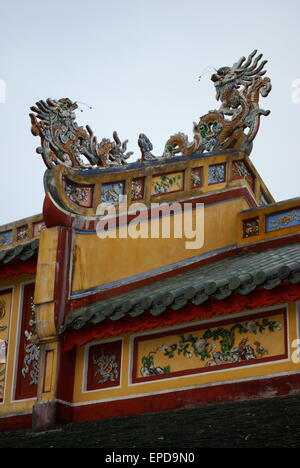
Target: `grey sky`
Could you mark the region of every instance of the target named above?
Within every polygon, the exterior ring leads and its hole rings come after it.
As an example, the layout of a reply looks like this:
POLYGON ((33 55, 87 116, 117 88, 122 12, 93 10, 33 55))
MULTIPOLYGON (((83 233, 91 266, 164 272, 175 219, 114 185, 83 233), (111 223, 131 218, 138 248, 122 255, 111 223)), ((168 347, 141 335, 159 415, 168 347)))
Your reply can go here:
POLYGON ((268 59, 267 74, 272 80, 273 88, 269 96, 261 101, 261 107, 272 110, 270 117, 262 117, 260 131, 255 141, 251 158, 277 201, 299 196, 299 155, 300 105, 292 102, 292 81, 300 78, 299 40, 300 0, 253 0, 249 2, 230 0, 215 0, 211 2, 200 0, 116 0, 112 2, 100 0, 52 0, 48 2, 33 0, 1 0, 0 37, 0 78, 6 83, 6 104, 0 104, 1 174, 1 224, 41 212, 44 195, 43 186, 44 165, 40 156, 34 152, 40 141, 30 133, 29 108, 39 99, 67 97, 88 103, 93 109, 83 108, 84 112, 78 112, 78 122, 83 125, 90 124, 98 138, 111 137, 113 130, 117 130, 121 139, 129 139, 128 150, 134 151, 134 159, 139 157, 137 139, 140 132, 146 133, 154 145, 154 154, 161 155, 167 138, 179 130, 192 137, 192 123, 209 110, 218 107, 209 73, 198 83, 197 78, 203 69, 209 66, 231 65, 243 55, 248 55, 255 47, 268 59))

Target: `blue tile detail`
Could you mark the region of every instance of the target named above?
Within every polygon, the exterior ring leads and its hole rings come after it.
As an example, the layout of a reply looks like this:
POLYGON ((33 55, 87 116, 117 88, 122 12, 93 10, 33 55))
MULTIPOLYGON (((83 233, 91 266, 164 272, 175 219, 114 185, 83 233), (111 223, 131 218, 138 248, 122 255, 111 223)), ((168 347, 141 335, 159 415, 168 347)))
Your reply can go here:
POLYGON ((226 165, 222 163, 223 164, 217 164, 209 166, 208 173, 208 184, 212 184, 216 183, 225 182, 226 170, 226 165))
POLYGON ((8 231, 0 233, 0 247, 2 247, 8 245, 12 243, 12 231, 8 231))
POLYGON ((266 232, 268 232, 286 228, 298 225, 300 225, 300 206, 299 208, 295 208, 266 216, 266 232))

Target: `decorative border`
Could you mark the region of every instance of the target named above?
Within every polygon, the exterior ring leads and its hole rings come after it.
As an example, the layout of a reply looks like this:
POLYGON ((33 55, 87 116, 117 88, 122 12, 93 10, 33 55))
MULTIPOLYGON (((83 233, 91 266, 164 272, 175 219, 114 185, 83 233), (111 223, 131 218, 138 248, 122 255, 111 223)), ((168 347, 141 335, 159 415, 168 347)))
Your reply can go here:
POLYGON ((255 365, 282 360, 288 358, 288 337, 287 314, 287 309, 282 307, 277 309, 273 309, 258 313, 249 315, 245 315, 241 314, 237 317, 233 317, 223 320, 217 321, 201 322, 197 325, 174 328, 171 330, 155 333, 146 333, 133 338, 132 364, 131 369, 131 380, 132 384, 142 383, 179 377, 220 371, 255 365), (137 356, 138 352, 138 346, 141 341, 146 341, 166 336, 175 335, 178 330, 178 334, 180 334, 197 331, 211 327, 215 328, 224 325, 234 324, 236 319, 240 318, 243 322, 266 317, 272 315, 283 314, 284 324, 284 346, 285 350, 284 354, 269 357, 261 358, 254 360, 217 365, 210 367, 202 367, 198 368, 173 372, 165 374, 154 375, 146 377, 136 377, 138 368, 137 356))
POLYGON ((107 203, 116 204, 121 203, 123 199, 125 194, 126 180, 121 180, 123 181, 118 181, 108 182, 102 183, 99 203, 107 203))

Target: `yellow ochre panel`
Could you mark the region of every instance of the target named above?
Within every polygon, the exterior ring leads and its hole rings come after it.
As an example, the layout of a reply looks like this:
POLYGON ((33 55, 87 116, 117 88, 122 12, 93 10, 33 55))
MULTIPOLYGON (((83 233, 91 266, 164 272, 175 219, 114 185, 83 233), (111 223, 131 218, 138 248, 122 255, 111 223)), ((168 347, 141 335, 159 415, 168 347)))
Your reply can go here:
MULTIPOLYGON (((219 203, 205 206, 204 215, 204 242, 203 247, 196 249, 187 247, 187 237, 176 238, 172 229, 170 238, 143 238, 121 237, 116 231, 116 238, 100 238, 94 233, 89 234, 77 233, 76 237, 75 252, 73 268, 73 275, 72 292, 80 291, 123 279, 180 262, 208 252, 228 247, 236 243, 236 215, 242 210, 249 208, 247 201, 243 198, 238 198, 219 203)), ((150 220, 140 224, 150 232, 150 220)), ((192 211, 193 226, 197 226, 195 210, 192 211)), ((165 217, 158 222, 165 223, 165 217)))

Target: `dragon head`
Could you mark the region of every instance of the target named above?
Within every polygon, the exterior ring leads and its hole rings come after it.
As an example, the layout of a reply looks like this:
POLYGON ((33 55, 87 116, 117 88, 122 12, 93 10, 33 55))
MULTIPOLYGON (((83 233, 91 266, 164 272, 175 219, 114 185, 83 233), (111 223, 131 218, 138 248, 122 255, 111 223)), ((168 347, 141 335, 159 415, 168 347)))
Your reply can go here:
POLYGON ((256 55, 258 50, 254 50, 248 57, 247 60, 244 56, 240 58, 238 62, 234 63, 231 67, 225 66, 220 68, 210 77, 213 82, 216 90, 216 99, 221 100, 223 107, 230 108, 238 108, 241 93, 245 94, 249 88, 266 73, 264 67, 268 60, 261 61, 263 54, 256 55))

